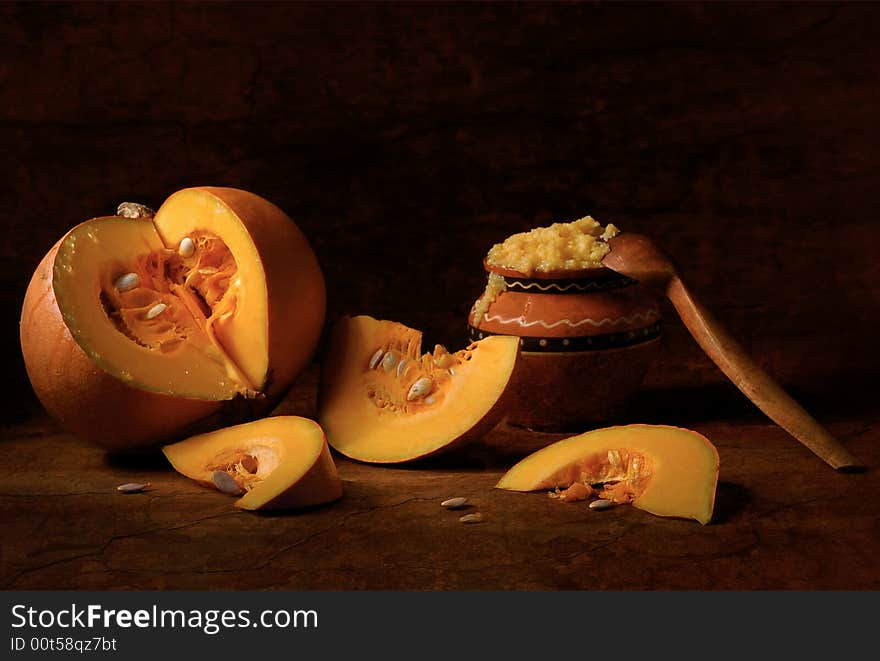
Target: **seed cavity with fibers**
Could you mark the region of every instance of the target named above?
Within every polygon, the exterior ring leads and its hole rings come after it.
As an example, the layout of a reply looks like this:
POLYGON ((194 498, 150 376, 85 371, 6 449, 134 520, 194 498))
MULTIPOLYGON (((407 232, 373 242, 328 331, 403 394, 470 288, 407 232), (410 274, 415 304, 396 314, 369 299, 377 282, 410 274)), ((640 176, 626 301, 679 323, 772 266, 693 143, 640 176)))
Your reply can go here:
POLYGON ((608 450, 607 456, 608 460, 612 467, 616 469, 620 468, 621 464, 621 458, 619 453, 615 450, 608 450))
POLYGON ((441 502, 441 506, 447 509, 459 509, 465 506, 468 500, 467 497, 454 497, 441 502))
POLYGON ((573 502, 582 501, 588 499, 593 493, 592 487, 581 482, 574 482, 571 486, 557 494, 558 499, 565 502, 573 502))
POLYGON ((243 470, 250 474, 254 474, 257 473, 259 466, 258 459, 251 455, 245 453, 240 460, 239 464, 243 470))
POLYGON ((186 237, 181 240, 178 248, 178 252, 181 256, 185 258, 189 257, 193 255, 195 250, 195 243, 190 237, 186 237))
POLYGON ((422 398, 429 394, 433 385, 433 380, 428 377, 422 377, 417 379, 410 388, 407 395, 407 401, 411 401, 422 398))
POLYGON ((155 305, 148 310, 145 315, 145 319, 150 320, 154 319, 161 314, 167 309, 167 305, 160 302, 155 305))
POLYGON ((120 293, 128 291, 136 287, 139 282, 139 278, 138 274, 131 272, 124 274, 117 278, 114 284, 115 287, 120 293))

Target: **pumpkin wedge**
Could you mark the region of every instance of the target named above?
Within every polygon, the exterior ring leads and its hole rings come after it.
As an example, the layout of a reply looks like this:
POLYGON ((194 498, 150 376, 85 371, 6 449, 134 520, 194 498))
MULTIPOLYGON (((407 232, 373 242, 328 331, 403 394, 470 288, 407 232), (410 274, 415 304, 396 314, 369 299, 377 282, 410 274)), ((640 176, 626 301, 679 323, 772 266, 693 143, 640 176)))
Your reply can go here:
POLYGON ((236 508, 250 510, 289 509, 318 505, 341 498, 343 490, 323 432, 318 424, 311 420, 296 416, 275 416, 198 435, 163 447, 163 453, 177 471, 204 486, 242 497, 234 503, 236 508))
POLYGON ((707 438, 691 430, 671 426, 634 424, 594 430, 558 441, 535 452, 514 465, 497 483, 497 488, 515 491, 532 491, 552 489, 568 489, 579 483, 590 490, 600 484, 599 496, 621 503, 628 503, 655 515, 695 519, 705 525, 712 519, 719 467, 719 458, 716 448, 707 438))
POLYGON ((328 344, 323 364, 319 394, 319 420, 332 447, 344 455, 363 462, 388 464, 404 462, 426 457, 481 435, 491 429, 504 413, 504 393, 519 355, 519 339, 511 336, 493 336, 472 344, 452 354, 439 344, 433 351, 421 354, 422 333, 399 323, 361 315, 344 317, 335 325, 328 344))

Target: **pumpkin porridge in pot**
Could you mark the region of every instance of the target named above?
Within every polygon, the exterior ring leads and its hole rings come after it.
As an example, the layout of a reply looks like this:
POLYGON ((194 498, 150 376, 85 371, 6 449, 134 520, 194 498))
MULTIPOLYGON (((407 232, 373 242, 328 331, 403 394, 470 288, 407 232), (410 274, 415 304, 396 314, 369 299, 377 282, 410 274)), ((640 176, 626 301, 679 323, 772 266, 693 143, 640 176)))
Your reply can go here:
POLYGON ((517 271, 525 275, 531 275, 537 272, 572 271, 602 267, 601 261, 609 251, 607 241, 618 233, 618 229, 611 223, 604 227, 589 215, 569 223, 555 223, 547 227, 540 227, 510 236, 502 242, 494 245, 489 251, 486 260, 487 265, 517 271))
POLYGON ((472 342, 493 335, 517 335, 522 353, 511 386, 514 392, 508 423, 542 431, 578 430, 619 417, 638 388, 659 346, 661 327, 659 302, 636 282, 603 266, 602 260, 610 250, 608 241, 620 231, 612 224, 603 225, 588 215, 571 222, 554 224, 515 234, 491 247, 482 264, 488 276, 488 283, 469 314, 469 331, 472 342))

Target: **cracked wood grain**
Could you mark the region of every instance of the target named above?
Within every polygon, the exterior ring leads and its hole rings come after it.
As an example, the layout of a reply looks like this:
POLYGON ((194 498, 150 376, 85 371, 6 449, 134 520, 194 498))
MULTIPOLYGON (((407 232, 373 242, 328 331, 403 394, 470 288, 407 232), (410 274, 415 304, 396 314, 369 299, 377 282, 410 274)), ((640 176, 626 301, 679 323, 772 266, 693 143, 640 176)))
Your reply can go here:
MULTIPOLYGON (((231 510, 232 499, 194 485, 158 462, 141 467, 104 461, 100 452, 58 433, 36 438, 28 425, 2 442, 11 456, 55 455, 58 465, 91 465, 78 490, 65 494, 60 487, 66 472, 41 472, 42 492, 25 493, 32 482, 28 472, 42 470, 29 460, 18 467, 0 498, 0 514, 6 531, 39 530, 39 534, 5 534, 0 553, 0 584, 5 589, 201 589, 234 588, 265 589, 781 589, 811 586, 830 589, 856 589, 880 585, 880 568, 869 558, 877 550, 878 480, 873 472, 855 476, 827 475, 808 455, 792 452, 782 432, 770 425, 700 425, 700 429, 720 447, 722 474, 716 506, 717 521, 705 527, 689 521, 659 518, 625 505, 603 513, 548 499, 545 493, 520 494, 494 490, 494 483, 514 456, 527 452, 536 441, 532 435, 503 425, 456 457, 411 468, 367 466, 336 457, 346 494, 338 504, 268 516, 231 510), (463 526, 439 504, 453 493, 468 493, 470 503, 488 516, 480 526, 463 526), (96 485, 123 482, 135 471, 155 485, 150 494, 123 495, 104 492, 96 485)), ((876 461, 877 428, 860 423, 842 427, 859 431, 851 441, 876 461)), ((302 386, 287 402, 301 402, 310 386, 302 386)))

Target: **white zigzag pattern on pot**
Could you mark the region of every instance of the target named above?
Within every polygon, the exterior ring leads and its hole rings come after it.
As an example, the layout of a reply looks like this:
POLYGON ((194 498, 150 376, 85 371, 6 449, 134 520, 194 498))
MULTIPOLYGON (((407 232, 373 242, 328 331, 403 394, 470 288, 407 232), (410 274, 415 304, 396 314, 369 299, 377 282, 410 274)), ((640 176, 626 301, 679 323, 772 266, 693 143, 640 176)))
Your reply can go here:
POLYGON ((542 320, 527 322, 522 322, 520 318, 503 318, 499 315, 485 315, 484 322, 497 322, 502 325, 519 325, 523 327, 530 327, 539 325, 546 329, 550 329, 563 325, 574 328, 587 324, 595 327, 628 325, 637 322, 648 323, 655 320, 658 315, 656 310, 652 309, 644 312, 637 312, 629 316, 615 319, 606 318, 598 321, 589 318, 574 322, 568 319, 559 320, 550 324, 542 320))
POLYGON ((525 283, 515 281, 506 283, 510 289, 519 288, 527 290, 535 288, 545 292, 552 289, 560 292, 564 292, 573 289, 578 291, 601 290, 619 286, 618 282, 612 285, 596 283, 597 282, 588 282, 583 284, 573 283, 562 285, 555 283, 550 283, 546 285, 542 285, 536 282, 525 283))

